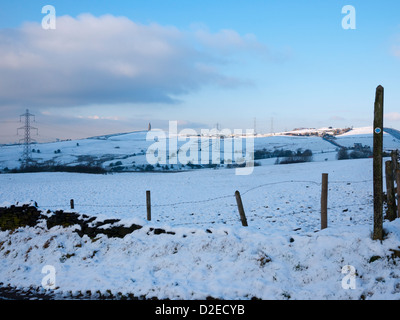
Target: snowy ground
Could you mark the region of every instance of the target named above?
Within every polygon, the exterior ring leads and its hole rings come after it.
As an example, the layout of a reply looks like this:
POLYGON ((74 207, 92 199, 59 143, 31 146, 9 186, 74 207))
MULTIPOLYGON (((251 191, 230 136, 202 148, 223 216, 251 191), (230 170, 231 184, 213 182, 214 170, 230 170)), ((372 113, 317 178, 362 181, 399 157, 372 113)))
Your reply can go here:
POLYGON ((279 166, 265 165, 255 168, 252 175, 236 177, 234 169, 213 169, 176 173, 128 173, 109 175, 98 175, 55 173, 0 175, 0 206, 34 200, 42 210, 68 209, 70 198, 75 200, 75 211, 95 216, 99 219, 120 218, 125 224, 138 223, 144 227, 120 239, 110 239, 102 235, 94 241, 85 236, 81 239, 74 231, 74 227, 66 229, 24 228, 12 233, 0 231, 0 282, 22 288, 33 286, 40 287, 43 277, 42 268, 48 264, 56 269, 56 293, 72 292, 72 296, 90 289, 92 296, 96 291, 129 294, 140 296, 176 299, 203 299, 209 296, 225 299, 249 299, 253 297, 264 299, 400 299, 400 260, 392 257, 392 250, 400 247, 400 221, 385 222, 386 237, 383 242, 371 241, 372 219, 372 159, 328 161, 279 166), (322 173, 329 173, 328 229, 320 231, 320 182, 322 173), (249 227, 241 226, 234 196, 236 189, 241 192, 249 227), (342 280, 351 275, 342 273, 342 268, 348 265, 355 267, 355 289, 342 288, 342 280), (151 190, 153 221, 146 221, 145 190, 151 190), (176 234, 148 234, 149 228, 163 228, 176 234))

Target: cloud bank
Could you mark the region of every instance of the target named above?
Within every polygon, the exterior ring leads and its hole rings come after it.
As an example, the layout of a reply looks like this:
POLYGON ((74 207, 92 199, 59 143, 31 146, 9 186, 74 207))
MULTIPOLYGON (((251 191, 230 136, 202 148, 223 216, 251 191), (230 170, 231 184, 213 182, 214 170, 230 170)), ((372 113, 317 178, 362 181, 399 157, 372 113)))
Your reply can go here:
POLYGON ((224 56, 236 51, 263 54, 268 51, 251 33, 243 36, 232 30, 223 30, 217 33, 211 33, 206 30, 182 31, 174 27, 155 24, 144 25, 136 23, 127 18, 108 15, 97 17, 90 14, 84 14, 75 18, 68 16, 57 17, 57 30, 43 30, 40 23, 25 23, 20 28, 0 30, 0 106, 61 107, 94 104, 127 103, 175 103, 179 96, 198 90, 206 85, 235 86, 242 84, 244 80, 231 77, 220 72, 218 67, 225 63, 224 56))

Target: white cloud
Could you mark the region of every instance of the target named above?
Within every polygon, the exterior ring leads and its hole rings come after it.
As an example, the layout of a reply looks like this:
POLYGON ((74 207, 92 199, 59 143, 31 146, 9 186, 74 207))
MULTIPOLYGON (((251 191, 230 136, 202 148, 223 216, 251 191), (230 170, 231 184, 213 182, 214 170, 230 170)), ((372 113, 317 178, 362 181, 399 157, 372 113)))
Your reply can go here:
POLYGON ((172 98, 198 89, 207 84, 215 84, 221 86, 236 86, 247 82, 242 79, 229 77, 218 71, 223 59, 219 60, 218 55, 222 51, 226 54, 240 50, 244 51, 265 50, 264 46, 259 43, 253 35, 241 35, 233 30, 224 30, 213 34, 207 31, 185 32, 174 27, 155 24, 144 25, 133 22, 127 18, 108 15, 97 17, 85 13, 75 18, 68 16, 57 17, 57 30, 44 30, 39 23, 26 23, 19 28, 0 30, 0 105, 23 105, 49 107, 112 103, 144 103, 157 102, 170 103, 176 101, 172 98))

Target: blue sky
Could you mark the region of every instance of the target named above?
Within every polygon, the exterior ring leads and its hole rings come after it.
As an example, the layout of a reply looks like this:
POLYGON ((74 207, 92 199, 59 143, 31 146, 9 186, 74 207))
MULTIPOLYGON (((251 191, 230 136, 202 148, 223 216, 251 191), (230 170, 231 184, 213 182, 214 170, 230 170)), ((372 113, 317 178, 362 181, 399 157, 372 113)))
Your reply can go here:
POLYGON ((58 0, 48 2, 28 0, 0 3, 0 55, 6 57, 0 65, 0 89, 0 143, 19 139, 14 134, 19 116, 27 108, 35 114, 41 140, 72 138, 146 128, 149 121, 156 127, 167 129, 169 120, 178 120, 181 128, 209 128, 218 123, 224 128, 252 128, 256 117, 257 132, 270 133, 272 118, 275 132, 296 127, 349 126, 371 126, 375 88, 381 84, 385 89, 385 125, 400 129, 400 3, 394 0, 377 2, 364 0, 296 1, 292 0, 272 1, 207 1, 100 1, 86 0, 77 2, 58 0), (41 23, 43 18, 42 7, 49 4, 56 8, 57 30, 42 30, 41 23), (356 30, 342 29, 342 7, 350 4, 356 9, 356 30))

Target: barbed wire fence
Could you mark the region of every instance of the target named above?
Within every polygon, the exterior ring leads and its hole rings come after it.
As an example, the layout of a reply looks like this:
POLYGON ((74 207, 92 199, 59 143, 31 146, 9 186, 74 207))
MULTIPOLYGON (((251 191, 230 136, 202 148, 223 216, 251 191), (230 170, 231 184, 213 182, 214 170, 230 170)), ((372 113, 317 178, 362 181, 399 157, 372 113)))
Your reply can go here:
MULTIPOLYGON (((77 203, 71 198, 70 203, 58 204, 40 205, 39 208, 47 209, 54 208, 72 210, 83 208, 124 208, 128 209, 147 208, 148 212, 153 208, 174 208, 186 205, 206 204, 216 202, 222 200, 228 200, 223 202, 225 207, 237 207, 239 212, 244 211, 243 204, 241 209, 237 200, 235 201, 236 194, 226 194, 216 197, 205 199, 186 201, 180 201, 168 203, 156 203, 150 204, 149 202, 124 204, 101 204, 77 203)), ((239 194, 245 201, 247 196, 263 188, 286 184, 302 184, 313 185, 317 187, 322 187, 322 182, 307 180, 287 180, 281 181, 265 183, 247 189, 239 194)), ((254 214, 253 212, 265 208, 264 206, 259 206, 255 208, 251 207, 244 218, 248 218, 253 222, 258 219, 264 220, 284 218, 288 213, 281 210, 271 215, 254 214)), ((346 204, 342 203, 338 204, 329 205, 327 210, 333 210, 366 206, 372 206, 373 202, 372 198, 361 202, 353 202, 346 204)), ((291 215, 304 214, 314 214, 321 212, 321 208, 299 206, 291 215)), ((217 219, 209 220, 203 221, 194 221, 173 223, 173 226, 196 225, 215 224, 217 219)), ((329 185, 347 185, 367 183, 372 183, 372 179, 367 180, 351 181, 329 181, 329 185)), ((241 221, 244 226, 241 214, 234 216, 230 215, 225 217, 220 221, 224 224, 230 222, 237 223, 241 221)), ((147 221, 151 219, 148 214, 147 221)))

